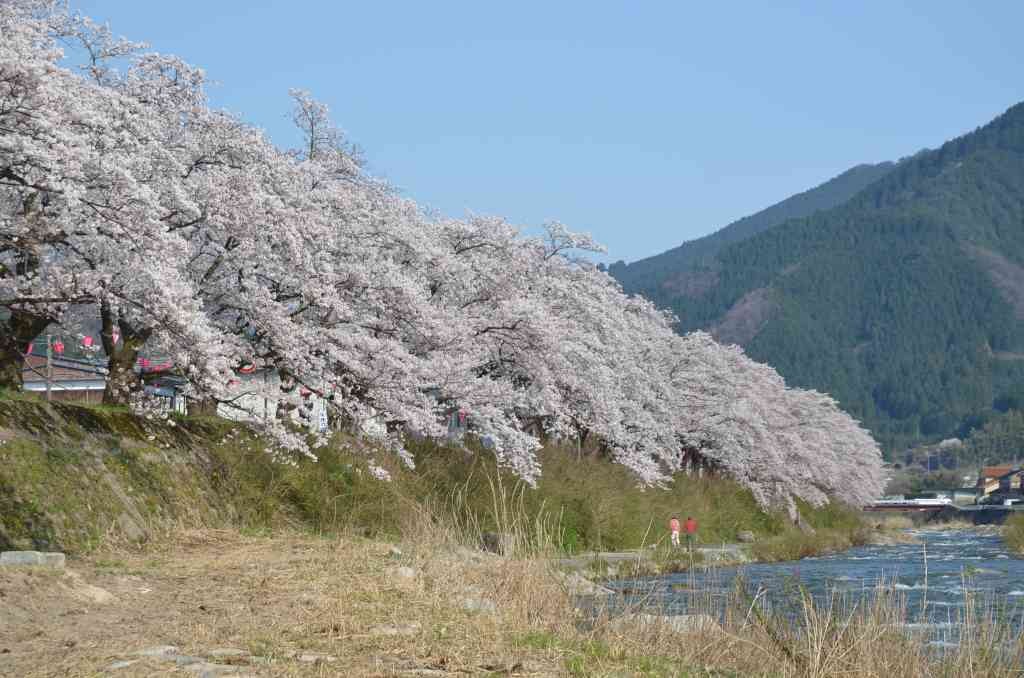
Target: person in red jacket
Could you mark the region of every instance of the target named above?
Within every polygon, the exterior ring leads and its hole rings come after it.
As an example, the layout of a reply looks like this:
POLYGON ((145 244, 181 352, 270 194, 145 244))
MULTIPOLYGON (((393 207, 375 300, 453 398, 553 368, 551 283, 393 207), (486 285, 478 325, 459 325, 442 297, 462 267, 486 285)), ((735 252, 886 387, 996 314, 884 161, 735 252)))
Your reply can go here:
POLYGON ((687 517, 684 526, 686 534, 686 542, 688 551, 692 551, 696 533, 697 531, 697 521, 691 517, 687 517))
POLYGON ((680 543, 679 537, 680 535, 680 521, 674 514, 669 521, 669 527, 671 535, 671 543, 673 547, 679 547, 680 543))

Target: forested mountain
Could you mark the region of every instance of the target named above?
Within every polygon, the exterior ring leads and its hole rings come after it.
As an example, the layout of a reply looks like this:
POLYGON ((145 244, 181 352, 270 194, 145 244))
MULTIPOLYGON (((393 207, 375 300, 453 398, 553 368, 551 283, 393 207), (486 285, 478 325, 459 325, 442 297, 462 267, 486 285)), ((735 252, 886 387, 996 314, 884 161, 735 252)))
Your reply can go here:
MULTIPOLYGON (((862 419, 888 449, 968 432, 1016 392, 1024 377, 1024 106, 1018 104, 983 128, 907 159, 846 202, 831 209, 786 222, 720 249, 714 257, 663 278, 652 297, 679 315, 679 332, 708 327, 721 341, 740 343, 753 358, 772 364, 792 384, 831 392, 848 411, 862 419)), ((626 290, 643 292, 625 275, 626 290)))
POLYGON ((626 290, 642 293, 656 303, 669 303, 678 286, 673 284, 683 272, 713 261, 714 255, 730 243, 738 242, 790 219, 809 216, 819 211, 829 209, 845 202, 869 185, 889 173, 896 166, 891 161, 874 165, 862 164, 852 168, 816 187, 788 198, 757 213, 740 219, 709 235, 693 240, 660 254, 628 264, 619 261, 609 267, 609 272, 620 281, 626 290))

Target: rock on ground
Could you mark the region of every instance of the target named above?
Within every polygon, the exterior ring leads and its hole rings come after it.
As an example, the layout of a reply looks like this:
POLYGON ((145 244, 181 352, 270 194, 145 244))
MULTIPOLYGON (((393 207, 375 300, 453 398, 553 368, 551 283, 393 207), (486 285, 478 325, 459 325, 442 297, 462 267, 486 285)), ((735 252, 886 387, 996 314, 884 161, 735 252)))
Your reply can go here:
POLYGON ((416 572, 413 568, 406 566, 395 567, 387 568, 386 572, 391 578, 401 580, 412 580, 416 578, 416 572))
POLYGON ((57 569, 64 569, 67 557, 62 553, 52 553, 32 551, 8 551, 0 553, 0 566, 23 566, 46 567, 57 569))
POLYGON ((574 572, 563 576, 563 580, 567 588, 569 594, 573 596, 599 596, 613 595, 614 591, 598 585, 582 576, 578 573, 574 572))
POLYGON ((497 613, 497 607, 494 601, 483 598, 467 598, 463 600, 462 607, 464 609, 471 612, 477 612, 493 614, 497 613))
POLYGON ((133 656, 163 658, 173 657, 178 654, 179 648, 175 646, 166 645, 164 646, 157 646, 137 651, 131 654, 135 655, 133 656))
POLYGON ((244 650, 235 648, 219 648, 211 650, 207 655, 212 658, 237 658, 250 656, 250 653, 244 650))

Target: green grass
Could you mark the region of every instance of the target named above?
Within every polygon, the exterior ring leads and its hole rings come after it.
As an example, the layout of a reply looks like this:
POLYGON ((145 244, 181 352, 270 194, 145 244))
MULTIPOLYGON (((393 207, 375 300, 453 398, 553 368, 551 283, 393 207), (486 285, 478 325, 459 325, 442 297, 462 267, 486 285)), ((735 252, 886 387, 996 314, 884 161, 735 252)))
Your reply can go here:
POLYGON ((1018 514, 1014 514, 1007 519, 1003 532, 1004 541, 1010 549, 1018 553, 1024 553, 1024 515, 1018 514))
POLYGON ((778 536, 752 544, 750 550, 755 560, 766 562, 772 562, 794 560, 818 554, 836 552, 867 543, 864 532, 859 528, 846 529, 840 528, 819 528, 813 534, 792 530, 778 536))
POLYGON ((605 641, 594 639, 564 639, 549 631, 530 631, 513 639, 513 646, 535 650, 548 650, 556 652, 563 657, 563 664, 569 676, 621 675, 640 676, 653 678, 689 676, 728 675, 723 673, 707 673, 697 671, 672 658, 655 655, 632 655, 625 648, 615 647, 605 641))
MULTIPOLYGON (((750 493, 728 479, 679 475, 666 489, 641 489, 626 468, 551 445, 540 452, 543 474, 535 489, 496 468, 493 456, 482 450, 443 447, 424 440, 409 444, 418 462, 415 470, 406 469, 384 452, 375 456, 393 475, 390 484, 372 479, 355 441, 339 433, 332 444, 317 451, 318 461, 301 458, 281 464, 268 454, 264 441, 242 426, 212 417, 191 417, 170 422, 147 421, 118 408, 88 408, 16 398, 0 400, 0 426, 17 434, 0 448, 0 503, 5 509, 8 535, 17 531, 18 543, 45 542, 74 551, 89 550, 120 516, 124 502, 103 478, 114 478, 146 522, 205 526, 231 526, 258 534, 284 527, 322 534, 355 532, 369 536, 400 536, 412 515, 426 507, 448 518, 450 513, 473 530, 512 531, 543 519, 561 549, 572 554, 586 550, 623 550, 668 543, 666 524, 671 515, 692 516, 699 522, 698 543, 734 542, 739 531, 748 529, 786 553, 803 553, 813 546, 780 514, 761 512, 750 493), (14 524, 32 525, 33 536, 14 524)), ((802 508, 807 523, 830 531, 851 532, 859 523, 853 512, 832 505, 821 509, 802 508)), ((666 568, 682 566, 676 553, 658 550, 666 568)))

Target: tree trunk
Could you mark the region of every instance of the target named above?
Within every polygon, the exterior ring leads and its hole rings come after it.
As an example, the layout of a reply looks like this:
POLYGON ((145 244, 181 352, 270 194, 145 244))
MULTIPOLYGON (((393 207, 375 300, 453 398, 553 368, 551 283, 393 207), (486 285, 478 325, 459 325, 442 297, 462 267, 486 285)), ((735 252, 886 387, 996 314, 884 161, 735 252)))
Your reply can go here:
POLYGON ((117 319, 105 301, 101 304, 102 340, 103 346, 108 356, 108 374, 102 402, 109 405, 128 405, 133 394, 143 390, 141 375, 134 372, 139 353, 151 334, 151 330, 138 330, 123 319, 117 319), (120 346, 114 343, 113 338, 115 326, 121 334, 120 346))
POLYGON ((0 389, 20 390, 23 382, 24 357, 28 344, 41 334, 50 323, 50 319, 15 310, 5 322, 0 333, 0 389))

